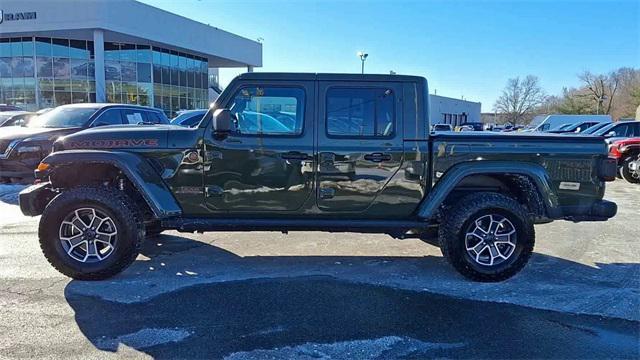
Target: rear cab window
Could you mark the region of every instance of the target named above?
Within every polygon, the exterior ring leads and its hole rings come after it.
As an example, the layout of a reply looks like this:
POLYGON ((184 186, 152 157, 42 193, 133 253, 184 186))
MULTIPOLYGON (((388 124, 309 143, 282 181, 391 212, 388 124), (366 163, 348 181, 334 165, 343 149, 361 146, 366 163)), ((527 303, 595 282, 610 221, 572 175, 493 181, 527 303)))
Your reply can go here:
POLYGON ((327 135, 331 137, 384 138, 393 136, 395 124, 394 113, 395 95, 391 89, 383 88, 332 88, 327 91, 326 100, 326 127, 327 135))

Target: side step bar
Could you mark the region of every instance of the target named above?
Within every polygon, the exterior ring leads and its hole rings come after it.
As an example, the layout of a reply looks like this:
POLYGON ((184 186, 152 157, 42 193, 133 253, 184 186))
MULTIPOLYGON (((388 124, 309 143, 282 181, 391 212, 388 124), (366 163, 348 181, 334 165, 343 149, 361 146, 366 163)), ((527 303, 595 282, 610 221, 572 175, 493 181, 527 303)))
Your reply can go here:
POLYGON ((176 230, 184 232, 229 231, 277 231, 281 232, 296 231, 354 232, 361 233, 385 233, 392 234, 405 233, 412 230, 425 230, 433 226, 431 223, 422 221, 388 220, 352 220, 330 219, 275 219, 263 218, 259 219, 227 218, 171 218, 162 221, 163 228, 176 230))

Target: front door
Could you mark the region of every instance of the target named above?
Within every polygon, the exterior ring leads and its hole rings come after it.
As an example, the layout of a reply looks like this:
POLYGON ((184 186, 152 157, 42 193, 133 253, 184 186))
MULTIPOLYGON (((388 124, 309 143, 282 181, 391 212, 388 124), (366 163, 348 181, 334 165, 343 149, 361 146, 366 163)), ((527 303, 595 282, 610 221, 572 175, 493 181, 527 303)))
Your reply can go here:
POLYGON ((365 213, 398 170, 403 160, 403 151, 401 99, 402 89, 401 84, 386 82, 349 82, 341 83, 321 81, 319 87, 319 115, 316 132, 318 140, 317 195, 317 205, 324 212, 346 212, 365 213))
POLYGON ((222 101, 221 107, 229 109, 235 117, 237 130, 220 140, 213 136, 211 125, 206 129, 204 149, 205 165, 204 177, 206 204, 211 210, 256 213, 291 212, 298 211, 314 192, 314 179, 313 142, 314 134, 313 121, 315 90, 313 81, 279 81, 255 83, 239 82, 231 89, 232 97, 222 101))

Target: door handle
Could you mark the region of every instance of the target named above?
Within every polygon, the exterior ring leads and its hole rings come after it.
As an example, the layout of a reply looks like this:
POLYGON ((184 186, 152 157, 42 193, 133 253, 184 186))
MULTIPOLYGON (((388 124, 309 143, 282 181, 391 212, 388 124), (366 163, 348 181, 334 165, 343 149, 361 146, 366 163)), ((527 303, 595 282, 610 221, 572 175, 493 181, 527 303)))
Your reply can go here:
POLYGON ((372 153, 364 155, 364 159, 369 161, 376 162, 380 162, 389 161, 392 159, 391 155, 387 154, 379 153, 372 153))
POLYGON ((281 158, 283 159, 290 160, 307 160, 311 158, 311 157, 306 154, 299 152, 289 152, 281 154, 281 158))
POLYGON ((319 161, 321 165, 328 166, 334 163, 335 161, 335 154, 330 152, 323 152, 319 154, 319 161))

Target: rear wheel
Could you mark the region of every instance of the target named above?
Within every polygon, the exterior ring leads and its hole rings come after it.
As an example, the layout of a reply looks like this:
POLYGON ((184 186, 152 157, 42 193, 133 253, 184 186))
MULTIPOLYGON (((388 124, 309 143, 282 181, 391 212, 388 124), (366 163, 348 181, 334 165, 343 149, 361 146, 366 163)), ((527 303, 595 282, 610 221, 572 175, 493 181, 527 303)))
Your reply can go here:
POLYGON ((40 221, 39 234, 41 248, 48 261, 60 272, 75 279, 86 280, 99 280, 108 278, 120 272, 132 263, 137 256, 144 236, 144 226, 139 212, 131 199, 119 190, 102 186, 91 186, 74 188, 63 192, 51 201, 45 209, 40 221))
POLYGON ((532 253, 534 245, 534 230, 533 223, 524 207, 513 199, 504 195, 495 193, 477 193, 461 198, 446 215, 439 229, 439 238, 442 253, 450 264, 459 272, 466 277, 476 281, 491 282, 501 281, 509 278, 519 272, 527 263, 532 253))
POLYGON ((630 166, 632 162, 636 161, 636 165, 640 161, 637 156, 629 156, 623 160, 620 170, 620 174, 622 178, 631 183, 636 183, 634 184, 640 183, 640 170, 636 167, 633 171, 630 166))

